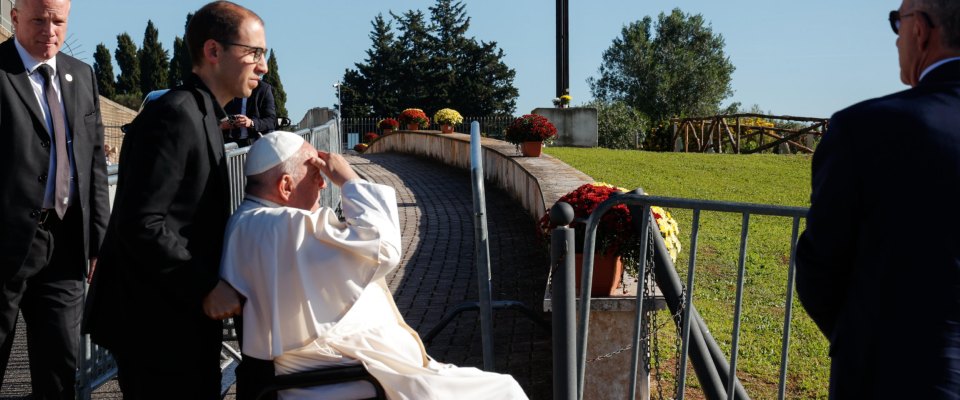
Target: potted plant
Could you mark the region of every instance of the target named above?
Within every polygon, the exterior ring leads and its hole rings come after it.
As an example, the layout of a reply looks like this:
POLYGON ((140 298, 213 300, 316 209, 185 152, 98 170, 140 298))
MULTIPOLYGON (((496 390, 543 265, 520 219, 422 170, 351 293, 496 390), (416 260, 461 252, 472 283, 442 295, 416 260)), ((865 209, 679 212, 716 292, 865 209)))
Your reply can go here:
POLYGON ((369 132, 364 135, 364 143, 370 143, 374 140, 380 137, 380 135, 379 135, 374 132, 369 132))
POLYGON ((358 143, 358 144, 354 146, 353 150, 354 150, 359 153, 363 153, 369 146, 367 144, 363 143, 358 143))
POLYGON ((565 95, 560 96, 559 101, 561 108, 568 108, 572 98, 573 97, 568 94, 563 94, 565 95))
MULTIPOLYGON (((626 205, 621 204, 614 207, 603 216, 597 228, 593 281, 591 287, 591 296, 608 296, 614 293, 621 282, 621 278, 624 271, 633 276, 637 276, 641 259, 639 237, 634 230, 632 217, 626 205)), ((582 252, 586 221, 598 205, 616 193, 623 193, 627 190, 600 182, 596 182, 583 185, 561 197, 557 202, 566 202, 574 208, 575 218, 571 226, 575 230, 577 240, 576 249, 578 253, 582 252)), ((669 213, 660 207, 650 207, 671 257, 674 261, 681 248, 678 225, 669 213)), ((549 212, 538 221, 542 236, 546 238, 555 227, 550 221, 549 212)), ((579 291, 581 274, 582 254, 577 254, 576 285, 579 291)))
POLYGON ((557 132, 555 126, 545 117, 535 114, 528 114, 515 119, 507 128, 505 134, 505 139, 509 142, 514 143, 524 156, 535 157, 539 157, 544 143, 551 143, 557 132))
POLYGON ((426 114, 421 109, 409 108, 401 112, 398 119, 401 124, 405 125, 408 130, 419 130, 420 128, 429 126, 430 121, 426 114))
POLYGON ((377 125, 382 130, 384 136, 391 133, 399 127, 399 121, 393 118, 386 118, 379 121, 377 125))
POLYGON ((435 122, 441 125, 441 133, 453 133, 454 129, 454 126, 459 125, 463 122, 463 117, 455 110, 449 108, 445 108, 435 112, 434 119, 435 122))

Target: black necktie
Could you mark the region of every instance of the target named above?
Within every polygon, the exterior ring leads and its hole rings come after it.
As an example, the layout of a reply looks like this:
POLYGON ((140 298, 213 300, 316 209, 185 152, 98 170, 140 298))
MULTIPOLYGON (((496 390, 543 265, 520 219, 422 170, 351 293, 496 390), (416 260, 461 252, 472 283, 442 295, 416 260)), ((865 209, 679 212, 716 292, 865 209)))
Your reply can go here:
POLYGON ((68 206, 70 185, 70 170, 67 150, 65 122, 58 98, 53 86, 53 68, 46 64, 42 64, 37 68, 44 79, 44 95, 51 117, 56 153, 56 171, 54 207, 58 216, 62 219, 68 206))

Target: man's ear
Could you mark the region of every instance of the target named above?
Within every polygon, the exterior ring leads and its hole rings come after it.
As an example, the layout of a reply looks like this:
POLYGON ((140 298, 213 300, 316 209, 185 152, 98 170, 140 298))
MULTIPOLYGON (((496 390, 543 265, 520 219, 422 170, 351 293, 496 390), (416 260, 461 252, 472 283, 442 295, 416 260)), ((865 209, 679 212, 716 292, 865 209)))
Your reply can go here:
POLYGON ((217 64, 220 56, 224 50, 221 46, 217 41, 212 39, 208 39, 203 46, 203 58, 207 59, 209 63, 213 64, 217 64))
POLYGON ((284 200, 284 202, 289 202, 291 196, 293 191, 294 184, 294 180, 292 176, 288 174, 283 174, 281 178, 277 183, 277 188, 280 198, 284 200))

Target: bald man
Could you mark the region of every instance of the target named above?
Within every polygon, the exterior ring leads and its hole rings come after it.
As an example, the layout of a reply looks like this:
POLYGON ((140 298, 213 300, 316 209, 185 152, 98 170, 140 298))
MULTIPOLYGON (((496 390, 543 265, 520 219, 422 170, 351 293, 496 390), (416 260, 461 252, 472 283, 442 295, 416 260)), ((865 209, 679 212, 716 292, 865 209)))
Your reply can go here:
POLYGON ((65 39, 71 2, 67 0, 17 0, 10 14, 16 36, 0 44, 0 132, 4 145, 0 147, 0 211, 0 277, 3 283, 0 301, 0 367, 5 371, 15 331, 18 311, 22 311, 28 330, 29 356, 34 398, 74 398, 84 274, 95 264, 109 214, 104 139, 95 78, 90 66, 59 51, 65 39))
POLYGON ((960 399, 960 207, 960 6, 960 0, 906 0, 888 16, 898 50, 901 81, 912 88, 883 97, 864 101, 834 114, 813 158, 811 203, 806 228, 797 247, 797 291, 804 307, 830 343, 831 368, 830 389, 831 399, 960 399))

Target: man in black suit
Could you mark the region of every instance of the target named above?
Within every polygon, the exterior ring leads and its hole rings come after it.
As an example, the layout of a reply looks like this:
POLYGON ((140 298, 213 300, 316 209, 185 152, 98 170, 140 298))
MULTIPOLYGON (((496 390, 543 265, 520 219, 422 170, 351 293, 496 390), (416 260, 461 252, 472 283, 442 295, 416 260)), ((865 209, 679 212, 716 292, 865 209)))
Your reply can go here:
POLYGON ((228 173, 219 123, 226 115, 221 107, 234 97, 248 97, 266 71, 264 23, 254 12, 233 3, 222 1, 207 4, 195 13, 188 25, 186 39, 193 63, 193 74, 184 85, 147 104, 128 129, 121 153, 119 177, 113 212, 88 299, 84 325, 94 341, 112 351, 118 364, 120 385, 126 399, 181 399, 186 387, 191 398, 219 399, 220 382, 219 353, 222 338, 221 319, 237 314, 241 308, 238 294, 218 276, 224 229, 229 214, 228 173))
POLYGON ((34 398, 74 398, 84 277, 89 260, 91 267, 95 264, 109 215, 109 204, 104 151, 104 137, 95 78, 89 65, 59 52, 65 38, 70 5, 70 0, 18 0, 10 14, 16 36, 0 44, 0 134, 4 138, 0 150, 0 194, 0 275, 2 279, 0 309, 0 387, 12 346, 18 313, 22 311, 28 330, 29 356, 34 398))
POLYGON ((237 143, 239 147, 245 147, 250 145, 265 134, 276 130, 278 122, 274 97, 272 86, 261 79, 259 84, 248 98, 233 98, 224 108, 225 112, 235 118, 221 123, 221 127, 224 131, 226 141, 237 143))
POLYGON ((960 2, 953 0, 904 0, 899 10, 890 13, 890 23, 897 37, 902 81, 913 88, 855 105, 835 114, 813 158, 811 206, 806 227, 797 248, 797 289, 804 307, 830 342, 831 368, 830 398, 907 399, 960 399, 960 2))

